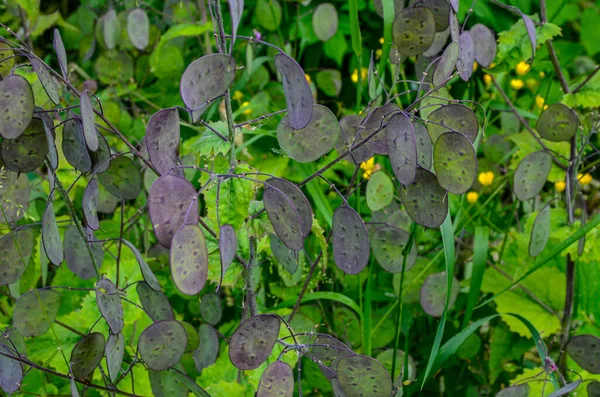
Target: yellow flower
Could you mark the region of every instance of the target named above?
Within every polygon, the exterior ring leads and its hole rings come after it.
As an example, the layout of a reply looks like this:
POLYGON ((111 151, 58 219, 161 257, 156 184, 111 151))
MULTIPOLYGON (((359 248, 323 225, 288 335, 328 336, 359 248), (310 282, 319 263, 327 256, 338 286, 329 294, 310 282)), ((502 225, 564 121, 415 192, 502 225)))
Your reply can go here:
POLYGON ((243 98, 243 93, 238 90, 236 91, 235 91, 232 97, 234 100, 239 101, 243 98))
POLYGON ((524 84, 522 80, 518 79, 511 79, 511 80, 510 84, 513 89, 518 90, 522 89, 524 86, 524 84))
POLYGON ((382 49, 377 49, 375 53, 376 55, 376 59, 380 59, 382 54, 382 49))
MULTIPOLYGON (((250 108, 246 108, 248 109, 243 110, 243 114, 246 115, 250 114, 252 111, 252 109, 250 108)), ((249 106, 251 104, 247 101, 242 103, 241 108, 244 108, 249 106)))
POLYGON ((542 78, 544 78, 546 74, 544 73, 546 72, 540 71, 539 73, 539 77, 542 78))
POLYGON ((593 178, 592 178, 591 174, 587 173, 583 175, 582 174, 578 174, 578 179, 581 185, 589 185, 591 182, 593 178))
POLYGON ((554 184, 556 192, 561 193, 565 191, 566 187, 566 183, 563 181, 558 181, 554 184))
POLYGON ((310 84, 311 82, 311 77, 307 74, 305 74, 305 77, 308 83, 310 84))
POLYGON ((478 199, 479 196, 477 192, 473 191, 471 191, 467 193, 467 200, 470 204, 474 204, 478 199))
POLYGON ((473 65, 473 72, 477 71, 478 67, 478 63, 475 61, 473 65))
POLYGON ((537 95, 535 99, 536 105, 537 107, 541 109, 544 108, 545 100, 544 98, 538 95, 537 95))
POLYGON ((485 74, 483 77, 484 82, 488 87, 492 82, 492 78, 489 74, 485 74))
POLYGON ((523 75, 527 74, 531 67, 529 64, 523 61, 522 61, 518 63, 515 69, 517 74, 519 75, 523 75))
POLYGON ((548 105, 545 105, 543 108, 543 110, 546 110, 548 107, 548 105))
MULTIPOLYGON (((358 83, 358 70, 356 69, 352 72, 351 77, 351 81, 355 83, 358 83)), ((367 77, 368 73, 368 69, 363 67, 361 70, 361 74, 362 80, 365 80, 367 77)))
POLYGON ((493 172, 494 171, 486 171, 488 172, 483 172, 479 174, 478 179, 479 183, 484 186, 488 186, 492 185, 495 176, 493 172))
POLYGON ((360 167, 364 171, 363 176, 363 178, 368 179, 370 178, 373 173, 381 169, 380 165, 379 164, 375 164, 375 159, 376 158, 372 157, 371 158, 361 164, 360 167))
POLYGON ((494 68, 496 66, 495 62, 492 62, 489 67, 489 69, 494 68))
POLYGON ((384 43, 384 39, 382 36, 379 40, 379 42, 382 46, 384 43))

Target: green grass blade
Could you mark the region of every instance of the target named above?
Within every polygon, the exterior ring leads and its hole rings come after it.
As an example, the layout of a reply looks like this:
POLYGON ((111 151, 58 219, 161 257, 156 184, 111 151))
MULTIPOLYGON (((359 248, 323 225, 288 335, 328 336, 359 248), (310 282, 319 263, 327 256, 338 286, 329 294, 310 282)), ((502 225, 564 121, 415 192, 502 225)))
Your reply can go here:
POLYGON ((473 251, 474 250, 471 281, 465 314, 463 321, 463 329, 469 324, 473 310, 478 300, 485 270, 489 243, 489 229, 486 227, 477 226, 475 230, 474 245, 473 251))
MULTIPOLYGON (((350 27, 352 43, 352 47, 358 58, 360 58, 362 53, 362 41, 358 15, 358 0, 348 0, 349 7, 350 27)), ((360 69, 359 71, 359 77, 360 75, 360 69)))
POLYGON ((374 264, 371 260, 368 271, 368 275, 366 283, 366 289, 364 298, 363 311, 364 314, 362 323, 363 329, 363 346, 364 354, 370 356, 371 354, 372 338, 372 334, 371 330, 372 326, 372 286, 373 270, 374 264))
POLYGON ((443 313, 440 320, 429 359, 421 387, 422 389, 432 369, 440 348, 444 332, 447 313, 451 295, 455 258, 455 249, 453 228, 450 214, 448 212, 446 219, 440 227, 443 243, 446 268, 447 283, 446 298, 443 313))
POLYGON ((598 214, 588 223, 583 227, 579 229, 553 248, 550 252, 536 260, 531 268, 522 276, 515 281, 513 283, 502 290, 476 307, 474 308, 476 309, 484 306, 495 300, 498 296, 511 289, 520 282, 557 256, 564 250, 594 229, 600 224, 600 214, 598 214))
MULTIPOLYGON (((306 294, 303 298, 301 302, 307 302, 317 300, 331 300, 342 304, 348 307, 356 312, 362 321, 363 314, 360 308, 357 303, 350 298, 340 293, 321 291, 306 294)), ((296 299, 292 299, 283 302, 269 310, 274 311, 283 308, 292 307, 296 303, 296 299)))

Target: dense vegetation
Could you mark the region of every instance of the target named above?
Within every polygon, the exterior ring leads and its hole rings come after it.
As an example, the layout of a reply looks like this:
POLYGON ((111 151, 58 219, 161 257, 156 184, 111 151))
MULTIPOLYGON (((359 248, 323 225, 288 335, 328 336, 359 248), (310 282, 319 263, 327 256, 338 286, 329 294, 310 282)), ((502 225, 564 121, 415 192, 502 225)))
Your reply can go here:
POLYGON ((3 0, 0 17, 0 394, 31 396, 372 396, 600 396, 600 199, 597 167, 600 94, 600 6, 591 1, 472 0, 344 0, 328 2, 265 0, 86 0, 79 3, 54 0, 3 0))

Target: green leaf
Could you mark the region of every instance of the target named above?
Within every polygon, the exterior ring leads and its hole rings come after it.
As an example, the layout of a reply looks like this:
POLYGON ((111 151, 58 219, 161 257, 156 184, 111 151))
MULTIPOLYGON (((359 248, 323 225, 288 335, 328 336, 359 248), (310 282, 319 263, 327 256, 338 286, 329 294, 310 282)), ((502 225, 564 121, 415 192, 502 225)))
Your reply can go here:
MULTIPOLYGON (((496 56, 496 63, 500 66, 501 63, 506 62, 505 68, 512 68, 521 61, 530 59, 532 55, 531 43, 524 24, 523 20, 519 19, 509 30, 498 33, 498 52, 496 56)), ((561 27, 551 23, 547 23, 536 27, 537 41, 537 45, 542 45, 548 40, 556 36, 561 34, 561 27)), ((538 17, 532 17, 532 20, 539 21, 538 17)))
MULTIPOLYGON (((325 300, 331 300, 342 304, 348 307, 357 313, 357 314, 362 321, 362 312, 359 306, 350 298, 345 295, 335 292, 319 291, 304 295, 302 302, 306 303, 311 301, 324 299, 325 300)), ((270 309, 270 311, 275 311, 279 309, 288 307, 292 307, 296 304, 296 299, 292 299, 287 301, 283 302, 276 306, 270 309)))
POLYGON ((358 0, 348 0, 349 8, 350 23, 350 27, 352 42, 352 46, 354 51, 356 55, 360 58, 362 51, 362 40, 360 28, 359 24, 358 11, 358 0))
POLYGON ((168 41, 180 37, 186 37, 199 36, 203 34, 208 31, 212 30, 212 22, 208 22, 203 24, 182 24, 176 25, 170 28, 166 33, 162 35, 160 39, 159 46, 162 45, 168 41))
POLYGON ((270 31, 274 31, 278 29, 281 23, 282 15, 282 9, 280 3, 276 0, 258 0, 256 6, 256 10, 255 15, 258 22, 262 27, 270 31))
POLYGON ((597 44, 600 43, 600 29, 598 29, 598 21, 600 17, 600 12, 598 7, 587 7, 583 13, 583 15, 579 14, 577 15, 581 18, 580 23, 581 23, 580 40, 587 52, 589 56, 593 56, 599 52, 600 52, 600 46, 597 44))
POLYGON ((331 39, 324 43, 323 48, 325 55, 332 59, 336 61, 338 67, 342 67, 343 59, 348 47, 343 33, 339 28, 335 35, 331 39))
MULTIPOLYGON (((593 108, 600 107, 600 73, 596 73, 577 93, 568 93, 563 96, 562 102, 568 106, 574 107, 593 108)), ((579 82, 571 87, 572 90, 579 86, 580 82, 579 82)))
MULTIPOLYGON (((191 152, 194 154, 212 157, 218 154, 225 154, 229 151, 230 143, 223 140, 208 128, 206 128, 205 132, 197 139, 190 144, 187 152, 191 152)), ((228 136, 228 127, 226 122, 219 121, 217 122, 213 122, 207 123, 212 127, 223 135, 228 136)), ((184 146, 188 141, 184 141, 184 146)))

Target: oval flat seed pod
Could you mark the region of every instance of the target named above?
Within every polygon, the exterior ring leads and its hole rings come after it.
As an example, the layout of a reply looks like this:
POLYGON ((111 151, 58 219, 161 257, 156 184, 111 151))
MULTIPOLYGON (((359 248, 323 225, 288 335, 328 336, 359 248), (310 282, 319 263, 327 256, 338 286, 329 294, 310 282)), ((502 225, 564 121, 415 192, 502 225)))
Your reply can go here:
POLYGON ((87 185, 83 195, 82 203, 82 207, 86 223, 89 228, 93 230, 98 230, 100 225, 98 219, 97 210, 99 203, 99 192, 98 183, 96 179, 92 179, 87 185))
POLYGON ((220 289, 221 284, 227 270, 233 261, 235 257, 237 250, 237 239, 235 231, 233 227, 229 224, 221 225, 219 236, 219 248, 220 254, 221 272, 221 276, 217 290, 220 289))
POLYGON ((49 67, 47 66, 35 56, 31 56, 29 59, 32 66, 41 84, 49 98, 54 104, 58 105, 60 102, 60 98, 56 84, 53 78, 48 69, 49 67))
POLYGON ((450 18, 449 22, 450 28, 450 34, 452 41, 458 44, 459 44, 460 38, 460 33, 461 27, 458 21, 458 20, 457 16, 455 12, 450 12, 450 18))
POLYGON ((211 325, 215 325, 221 321, 222 315, 222 310, 221 301, 218 295, 213 293, 208 293, 202 297, 200 307, 200 313, 204 321, 211 325))
POLYGON ((91 158, 93 171, 98 174, 105 172, 110 166, 111 160, 110 162, 111 153, 110 148, 104 137, 99 133, 97 133, 99 144, 98 149, 94 152, 88 152, 91 158))
POLYGON ((429 49, 422 54, 425 57, 434 57, 438 55, 440 51, 444 48, 448 39, 450 35, 450 29, 449 27, 442 31, 435 33, 433 42, 429 49))
POLYGON ((529 37, 532 51, 532 61, 535 56, 536 52, 537 40, 537 36, 535 24, 531 18, 527 15, 525 13, 521 12, 521 16, 523 20, 527 33, 529 37))
MULTIPOLYGON (((0 388, 9 395, 18 390, 22 382, 23 376, 23 369, 20 362, 12 359, 3 355, 0 355, 0 388)), ((7 354, 13 356, 17 355, 6 345, 0 345, 0 353, 7 354)))
POLYGON ((64 259, 63 252, 63 245, 59 231, 52 203, 50 201, 47 205, 42 218, 42 239, 44 250, 48 258, 55 266, 59 266, 64 259))
POLYGON ((16 62, 14 57, 14 51, 8 43, 2 42, 0 44, 0 59, 4 60, 0 64, 0 77, 5 78, 9 76, 11 71, 15 65, 16 62))
POLYGON ((470 33, 474 43, 474 59, 483 67, 489 67, 495 58, 497 46, 496 45, 496 40, 494 32, 484 25, 479 23, 471 27, 470 33))
POLYGON ((312 24, 315 34, 319 40, 326 42, 334 36, 338 29, 338 15, 335 6, 330 3, 323 3, 318 5, 314 11, 312 18, 312 24))
POLYGON ((112 159, 108 170, 98 175, 99 181, 112 195, 121 200, 131 200, 137 198, 142 188, 142 177, 138 168, 130 158, 123 156, 112 159))
POLYGON ((367 183, 366 192, 366 199, 368 207, 373 211, 377 211, 387 206, 393 199, 394 192, 393 191, 393 184, 390 178, 383 171, 379 171, 372 174, 367 183))
POLYGON ((444 51, 440 60, 435 69, 433 76, 433 85, 437 87, 441 85, 448 80, 453 73, 455 69, 458 60, 459 54, 459 45, 453 42, 448 45, 444 51))
MULTIPOLYGON (((447 293, 446 290, 446 272, 440 272, 427 277, 422 286, 420 292, 420 302, 424 311, 431 316, 436 317, 441 317, 443 313, 447 293)), ((453 277, 452 287, 448 309, 452 308, 455 302, 459 292, 459 283, 457 279, 453 277)))
MULTIPOLYGON (((361 128, 362 119, 356 115, 350 115, 340 119, 340 135, 335 145, 336 150, 341 154, 360 142, 364 136, 365 129, 361 128), (362 131, 361 135, 357 137, 359 131, 362 131)), ((352 161, 356 164, 359 165, 372 157, 373 153, 368 149, 366 144, 364 144, 345 157, 345 160, 352 161)))
POLYGON ((57 58, 62 75, 68 81, 68 76, 67 57, 66 52, 59 30, 55 28, 53 32, 53 45, 57 58))
POLYGON ((301 190, 293 183, 285 179, 279 178, 271 178, 265 181, 266 184, 280 190, 292 203, 300 217, 303 235, 305 238, 310 234, 312 226, 313 216, 312 209, 308 200, 301 190))
POLYGON ((161 291, 160 285, 158 281, 150 268, 143 258, 141 254, 134 245, 130 242, 126 240, 122 240, 125 245, 127 245, 134 254, 139 265, 145 282, 155 291, 161 291))
POLYGON ((453 132, 448 132, 441 135, 437 140, 434 147, 433 157, 435 169, 440 186, 451 193, 458 194, 462 194, 469 190, 475 181, 477 175, 478 163, 475 151, 471 143, 466 137, 459 133, 453 132))
POLYGON ((291 199, 283 192, 266 184, 263 196, 264 206, 270 221, 277 235, 288 248, 296 250, 300 250, 303 246, 304 238, 302 227, 302 220, 291 199))
POLYGON ((276 361, 268 366, 264 372, 259 383, 256 397, 292 397, 294 393, 294 376, 292 368, 286 363, 280 361, 276 361))
POLYGON ((154 397, 169 397, 188 396, 189 392, 188 387, 182 380, 181 378, 177 376, 178 373, 174 371, 153 371, 152 369, 148 370, 148 375, 150 382, 152 392, 154 397))
POLYGON ((517 197, 521 202, 535 197, 542 189, 546 181, 552 165, 552 159, 551 155, 543 151, 539 151, 530 154, 523 158, 517 167, 514 176, 514 191, 517 197))
POLYGON ((92 165, 92 161, 87 149, 82 126, 81 120, 77 118, 72 118, 74 119, 66 121, 63 128, 62 141, 62 150, 67 162, 80 172, 86 172, 90 170, 92 165))
POLYGON ((572 109, 561 103, 555 103, 544 110, 538 119, 536 126, 537 130, 543 138, 554 142, 567 141, 575 135, 579 125, 579 121, 577 115, 572 109))
POLYGON ((335 116, 328 107, 320 105, 315 105, 312 109, 312 117, 307 125, 301 129, 296 129, 291 126, 291 122, 290 113, 283 118, 277 128, 277 139, 282 150, 291 158, 301 163, 312 162, 318 159, 332 150, 341 132, 340 126, 335 116))
POLYGON ((180 132, 180 121, 177 109, 173 108, 161 110, 154 114, 148 122, 146 130, 145 142, 147 147, 149 159, 161 175, 167 174, 171 170, 178 164, 179 156, 180 132))
MULTIPOLYGON (((414 359, 408 354, 408 372, 407 376, 404 376, 404 359, 405 355, 404 351, 400 350, 396 350, 395 354, 396 358, 397 367, 400 373, 394 382, 394 387, 401 387, 403 379, 413 381, 416 379, 416 365, 414 359)), ((394 349, 386 349, 379 354, 376 358, 390 373, 392 368, 394 355, 394 349)))
POLYGON ((460 76, 463 81, 468 81, 470 78, 473 72, 475 57, 474 43, 471 34, 467 31, 463 31, 460 36, 459 43, 460 47, 459 54, 459 58, 456 65, 458 71, 460 76))
MULTIPOLYGON (((67 267, 80 278, 85 279, 90 279, 96 277, 96 272, 87 248, 87 242, 83 240, 75 225, 69 225, 64 234, 64 254, 67 267)), ((92 243, 91 247, 97 267, 100 268, 104 257, 102 247, 100 243, 92 243)))
POLYGON ((417 165, 417 149, 415 132, 412 121, 406 114, 398 113, 391 118, 386 127, 387 150, 394 174, 400 183, 404 185, 410 184, 415 180, 417 165))
POLYGON ((537 215, 532 228, 529 246, 529 255, 535 257, 541 253, 547 244, 550 233, 550 219, 551 217, 550 202, 548 202, 537 215))
POLYGON ((187 295, 194 295, 201 291, 205 284, 207 279, 208 269, 208 255, 206 243, 202 230, 195 224, 186 224, 179 229, 173 237, 170 254, 170 262, 172 278, 179 291, 187 295))
POLYGON ((275 64, 278 70, 281 74, 287 108, 287 114, 284 120, 288 120, 286 124, 291 129, 290 133, 294 130, 303 129, 309 125, 309 122, 313 121, 314 101, 310 87, 303 70, 299 64, 285 53, 278 53, 275 57, 275 64))
POLYGON ((230 340, 229 349, 229 357, 234 366, 242 370, 251 370, 259 367, 268 358, 279 335, 280 323, 279 318, 273 315, 255 315, 242 322, 233 334, 230 340))
POLYGON ((89 91, 85 90, 85 91, 81 93, 80 104, 83 131, 87 147, 93 152, 97 150, 99 145, 98 136, 96 129, 95 122, 95 115, 93 106, 91 102, 89 91))
MULTIPOLYGON (((385 226, 377 229, 371 237, 371 248, 378 262, 385 271, 392 273, 401 273, 404 259, 403 252, 409 238, 409 234, 405 231, 396 227, 389 226, 385 226)), ((410 270, 416 261, 417 255, 417 249, 414 243, 406 260, 405 271, 410 270)))
POLYGON ((7 222, 11 224, 16 222, 23 217, 29 208, 30 186, 27 175, 20 174, 7 170, 4 171, 2 183, 0 185, 0 195, 5 199, 0 201, 0 207, 4 216, 0 217, 0 224, 7 222))
POLYGON ((235 60, 227 54, 210 54, 202 57, 192 62, 186 69, 182 76, 180 84, 180 93, 183 101, 189 110, 193 111, 194 115, 194 121, 203 113, 211 102, 224 94, 235 79, 236 65, 235 60))
POLYGON ((432 143, 426 128, 422 124, 418 122, 414 122, 413 125, 415 135, 417 150, 417 164, 421 167, 427 169, 431 169, 432 161, 432 154, 433 150, 432 143))
POLYGON ((600 397, 600 382, 596 381, 592 381, 592 382, 588 384, 587 389, 588 397, 600 397))
POLYGON ((124 324, 123 316, 124 318, 123 310, 120 298, 120 294, 117 288, 109 279, 104 278, 97 282, 95 291, 96 293, 96 301, 102 315, 108 324, 112 333, 117 334, 122 331, 124 324))
POLYGON ((232 37, 230 47, 230 49, 234 47, 238 27, 241 21, 244 9, 244 0, 230 0, 229 3, 229 7, 231 18, 231 24, 232 28, 231 31, 232 37))
POLYGON ((399 109, 395 104, 390 103, 373 110, 367 117, 363 123, 364 130, 361 133, 359 140, 362 140, 376 131, 380 130, 377 134, 370 138, 366 145, 369 150, 377 154, 386 155, 388 154, 387 143, 385 131, 380 129, 389 121, 393 114, 392 111, 399 109))
POLYGON ((573 336, 566 345, 566 350, 574 361, 585 370, 593 374, 600 374, 600 338, 589 334, 573 336))
POLYGON ((1 144, 2 159, 9 170, 20 173, 24 173, 34 171, 42 165, 49 152, 48 142, 43 121, 39 118, 35 117, 31 121, 29 125, 19 137, 13 140, 8 139, 4 139, 1 144))
POLYGON ((460 133, 469 139, 473 143, 478 134, 479 124, 476 114, 473 110, 466 106, 458 104, 450 104, 452 105, 443 106, 435 110, 429 114, 427 127, 431 140, 434 144, 440 135, 449 131, 460 133))
POLYGON ((198 328, 199 344, 199 348, 192 352, 193 357, 196 369, 200 372, 205 368, 215 363, 219 350, 219 339, 216 330, 211 326, 207 324, 203 324, 198 328))
POLYGON ((392 393, 393 384, 389 374, 382 364, 370 357, 361 355, 353 355, 342 358, 337 365, 337 371, 339 383, 347 397, 359 397, 363 396, 376 397, 389 397, 392 393))
POLYGON ((36 290, 32 290, 20 296, 17 300, 13 313, 13 325, 20 334, 24 336, 39 336, 44 334, 50 327, 56 318, 60 304, 60 294, 54 290, 47 290, 40 289, 36 290))
POLYGON ((436 32, 441 32, 448 28, 449 24, 449 19, 450 7, 447 0, 411 0, 409 3, 410 7, 417 3, 420 6, 426 7, 434 14, 436 32))
POLYGON ((111 382, 115 381, 120 371, 123 360, 125 345, 125 341, 122 333, 114 334, 111 333, 105 346, 105 355, 107 364, 108 372, 111 382))
POLYGON ((414 183, 400 188, 399 193, 400 199, 405 207, 408 214, 414 221, 423 226, 430 228, 435 228, 441 225, 445 219, 448 212, 448 202, 446 198, 446 192, 439 184, 435 175, 428 171, 420 168, 417 171, 417 175, 414 183))
POLYGON ((296 251, 289 248, 274 234, 270 234, 270 247, 273 254, 277 262, 285 268, 290 274, 294 274, 296 272, 298 265, 298 260, 296 251))
POLYGON ((416 6, 405 9, 397 15, 394 21, 392 29, 393 39, 398 51, 401 55, 410 56, 418 55, 428 50, 433 42, 436 29, 436 23, 435 16, 429 8, 416 6))
POLYGON ((128 13, 127 20, 127 32, 133 46, 139 50, 144 50, 148 46, 149 38, 149 20, 145 11, 140 8, 135 8, 128 13))
POLYGON ((34 234, 32 228, 24 228, 8 234, 0 238, 0 286, 11 284, 19 280, 25 271, 33 251, 34 239, 34 234))
POLYGON ((17 75, 10 75, 0 82, 0 135, 6 139, 16 139, 23 133, 30 124, 32 120, 35 105, 33 91, 30 84, 24 77, 17 75))
POLYGON ((153 321, 174 320, 174 315, 172 307, 168 299, 162 291, 157 291, 153 289, 145 282, 141 282, 137 284, 136 288, 141 304, 145 311, 153 321))
POLYGON ((103 38, 107 49, 111 50, 115 48, 120 37, 120 29, 121 29, 119 20, 115 10, 112 7, 102 18, 103 38))
POLYGON ((103 335, 98 332, 94 332, 83 337, 74 347, 71 353, 70 362, 73 376, 77 378, 87 377, 93 374, 94 370, 100 363, 104 355, 105 339, 103 335))
POLYGON ((193 351, 199 347, 199 337, 197 332, 195 328, 190 324, 186 322, 181 321, 180 323, 183 325, 187 335, 186 353, 193 351))
POLYGON ((341 341, 329 335, 319 335, 310 346, 310 350, 314 357, 322 363, 319 367, 323 375, 329 379, 336 375, 334 371, 340 359, 347 356, 354 354, 350 348, 341 341))
POLYGON ((333 215, 332 234, 333 240, 332 244, 334 255, 334 259, 337 266, 347 274, 358 274, 364 269, 368 262, 369 258, 369 241, 367 229, 363 221, 357 212, 350 207, 344 205, 337 208, 333 215))
POLYGON ((527 383, 519 385, 512 386, 502 389, 495 397, 529 397, 530 387, 527 383))
POLYGON ((149 213, 153 228, 157 239, 160 244, 168 248, 171 246, 171 241, 176 231, 184 224, 186 215, 191 203, 192 207, 189 211, 190 215, 188 222, 194 222, 198 213, 198 203, 196 198, 197 194, 192 184, 182 177, 170 174, 159 177, 153 184, 150 190, 148 199, 149 213))
POLYGON ((151 369, 157 371, 165 370, 177 364, 186 350, 187 342, 187 334, 184 327, 180 322, 172 320, 166 320, 153 323, 143 331, 139 338, 138 345, 138 349, 141 357, 145 364, 151 369))

